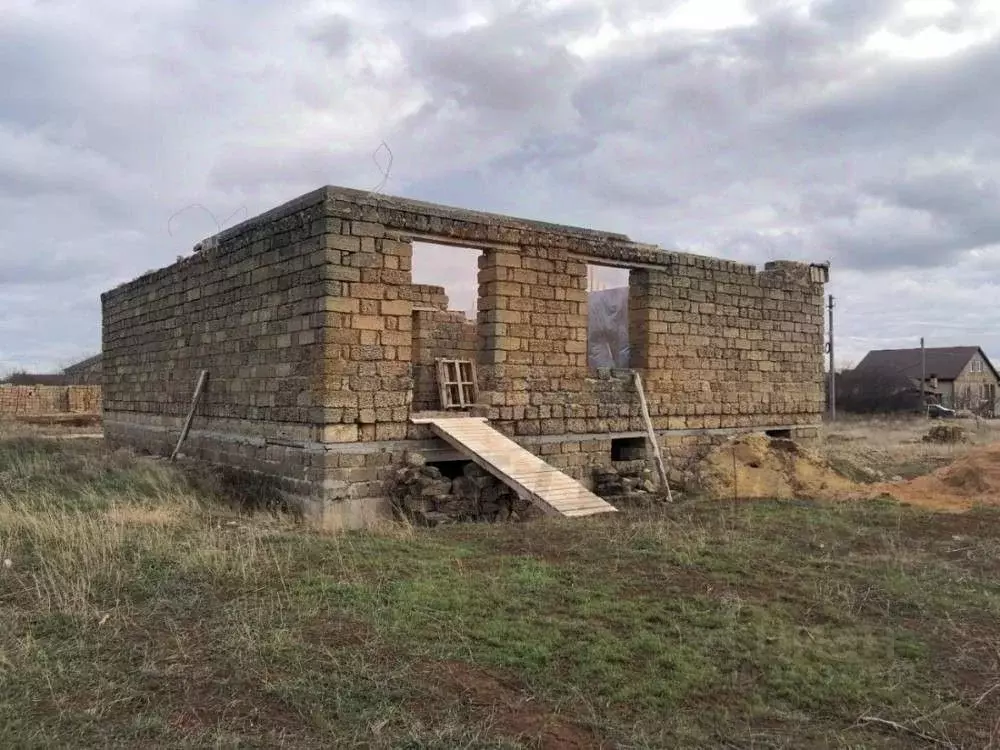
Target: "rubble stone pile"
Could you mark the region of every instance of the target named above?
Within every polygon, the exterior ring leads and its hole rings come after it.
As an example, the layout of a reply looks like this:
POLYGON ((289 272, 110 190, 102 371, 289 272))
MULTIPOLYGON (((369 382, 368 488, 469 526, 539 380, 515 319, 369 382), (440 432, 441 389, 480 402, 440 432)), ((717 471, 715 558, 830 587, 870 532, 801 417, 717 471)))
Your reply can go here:
POLYGON ((966 438, 964 428, 960 425, 937 424, 931 427, 929 431, 922 438, 924 442, 941 443, 959 443, 964 442, 966 438))
POLYGON ((657 495, 659 491, 653 479, 652 471, 644 461, 634 461, 636 462, 620 463, 613 467, 602 467, 594 470, 595 494, 605 499, 612 499, 633 496, 650 496, 657 495))
POLYGON ((398 517, 408 519, 420 525, 433 526, 455 522, 496 522, 521 521, 541 514, 529 501, 521 498, 511 489, 471 461, 465 464, 460 475, 453 478, 447 476, 436 466, 426 464, 420 455, 409 454, 403 467, 397 469, 391 493, 393 509, 398 517))

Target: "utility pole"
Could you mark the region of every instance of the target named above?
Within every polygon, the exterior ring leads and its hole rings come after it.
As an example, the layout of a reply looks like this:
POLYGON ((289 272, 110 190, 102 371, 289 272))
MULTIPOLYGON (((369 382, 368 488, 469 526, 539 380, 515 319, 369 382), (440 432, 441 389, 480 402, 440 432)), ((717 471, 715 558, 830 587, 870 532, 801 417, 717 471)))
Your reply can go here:
POLYGON ((925 343, 924 339, 922 336, 920 340, 921 356, 921 380, 920 393, 922 408, 925 418, 928 418, 929 414, 926 392, 926 366, 925 343))
POLYGON ((829 295, 828 310, 829 308, 829 340, 828 344, 829 360, 829 400, 830 422, 836 421, 836 393, 835 389, 836 383, 835 375, 834 342, 834 299, 833 295, 829 295))

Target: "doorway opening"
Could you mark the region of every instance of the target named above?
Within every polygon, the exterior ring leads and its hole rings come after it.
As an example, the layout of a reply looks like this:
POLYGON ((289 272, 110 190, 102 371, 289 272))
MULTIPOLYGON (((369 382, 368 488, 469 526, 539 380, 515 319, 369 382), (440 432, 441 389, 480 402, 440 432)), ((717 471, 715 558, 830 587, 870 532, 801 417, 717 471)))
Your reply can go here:
MULTIPOLYGON (((476 363, 478 359, 478 333, 476 319, 479 303, 478 271, 480 251, 469 248, 420 242, 414 242, 412 251, 411 296, 413 307, 411 360, 413 373, 412 411, 436 411, 444 408, 439 374, 441 361, 456 361, 476 363)), ((469 407, 460 399, 462 408, 469 407)))

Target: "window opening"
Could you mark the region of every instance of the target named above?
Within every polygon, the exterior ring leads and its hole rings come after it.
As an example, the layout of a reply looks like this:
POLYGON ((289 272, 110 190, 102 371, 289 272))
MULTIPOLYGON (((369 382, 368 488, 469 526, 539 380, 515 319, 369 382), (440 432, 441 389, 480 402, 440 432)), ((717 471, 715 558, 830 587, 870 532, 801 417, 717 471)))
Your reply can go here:
POLYGON ((588 364, 590 368, 629 368, 630 349, 628 304, 629 290, 629 270, 591 264, 587 268, 588 317, 587 324, 588 364))
POLYGON ((616 438, 611 440, 611 455, 612 461, 629 461, 642 460, 646 458, 646 439, 641 437, 636 437, 632 438, 616 438))

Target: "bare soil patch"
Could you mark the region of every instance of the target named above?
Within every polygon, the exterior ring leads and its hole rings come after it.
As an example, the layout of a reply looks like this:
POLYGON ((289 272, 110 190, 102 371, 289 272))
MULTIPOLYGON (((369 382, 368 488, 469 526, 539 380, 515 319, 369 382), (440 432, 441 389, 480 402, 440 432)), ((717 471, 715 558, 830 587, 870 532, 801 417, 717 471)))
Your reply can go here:
POLYGON ((839 498, 858 491, 857 484, 836 471, 818 454, 787 440, 772 439, 762 435, 753 434, 739 437, 712 450, 699 467, 699 485, 712 499, 816 499, 839 498))
POLYGON ((952 463, 927 475, 906 482, 875 485, 872 490, 887 494, 900 501, 927 508, 945 511, 965 511, 977 505, 1000 506, 1000 443, 973 449, 952 463))
POLYGON ((889 429, 873 423, 870 436, 856 434, 861 428, 855 425, 849 434, 830 435, 823 452, 808 450, 789 441, 771 439, 761 435, 744 435, 714 449, 700 466, 700 485, 708 496, 716 500, 770 499, 865 500, 888 496, 898 501, 938 511, 964 512, 978 505, 1000 506, 1000 443, 991 440, 996 434, 991 426, 973 430, 950 424, 946 430, 919 420, 904 427, 894 423, 889 429), (958 434, 969 435, 969 445, 935 439, 926 442, 920 435, 958 434), (906 467, 906 475, 886 475, 906 467))
POLYGON ((950 463, 974 448, 1000 441, 1000 420, 950 420, 940 422, 918 418, 866 418, 846 417, 824 427, 820 450, 824 458, 840 473, 858 482, 869 484, 921 476, 950 463), (951 439, 961 434, 961 441, 951 439))

